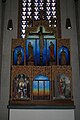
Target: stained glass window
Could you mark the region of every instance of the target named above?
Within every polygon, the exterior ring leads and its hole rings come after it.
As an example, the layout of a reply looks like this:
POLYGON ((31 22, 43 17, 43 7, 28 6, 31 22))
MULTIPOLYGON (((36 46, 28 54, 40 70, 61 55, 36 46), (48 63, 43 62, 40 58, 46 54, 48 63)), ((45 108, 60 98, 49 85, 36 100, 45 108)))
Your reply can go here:
POLYGON ((36 100, 49 100, 50 98, 50 79, 49 81, 48 77, 45 76, 40 74, 41 75, 36 76, 34 80, 33 81, 33 99, 36 100))
POLYGON ((55 30, 58 32, 56 33, 60 33, 60 21, 59 2, 61 1, 57 0, 20 0, 19 5, 20 6, 19 9, 19 25, 18 27, 19 31, 18 29, 19 33, 19 37, 24 38, 25 38, 26 30, 26 28, 34 26, 33 25, 33 21, 45 20, 48 21, 48 26, 50 27, 54 27, 54 31, 55 30))

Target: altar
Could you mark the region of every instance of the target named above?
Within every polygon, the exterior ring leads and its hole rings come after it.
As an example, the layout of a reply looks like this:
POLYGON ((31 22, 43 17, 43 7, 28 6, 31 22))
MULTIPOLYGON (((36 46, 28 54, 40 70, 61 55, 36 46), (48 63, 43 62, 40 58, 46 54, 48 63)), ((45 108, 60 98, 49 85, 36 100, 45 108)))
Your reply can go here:
POLYGON ((74 108, 72 105, 71 107, 69 106, 65 107, 67 106, 63 107, 61 107, 53 106, 55 107, 51 106, 52 107, 47 106, 47 107, 38 106, 34 107, 36 106, 26 107, 27 106, 23 107, 19 106, 17 107, 9 107, 9 120, 75 120, 74 113, 74 108))

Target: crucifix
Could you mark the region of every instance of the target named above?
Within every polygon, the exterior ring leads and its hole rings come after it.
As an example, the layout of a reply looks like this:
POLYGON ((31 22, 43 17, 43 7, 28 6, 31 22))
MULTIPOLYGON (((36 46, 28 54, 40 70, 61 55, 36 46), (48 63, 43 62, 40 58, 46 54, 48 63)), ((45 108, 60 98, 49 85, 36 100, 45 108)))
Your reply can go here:
POLYGON ((44 46, 44 37, 45 33, 43 33, 43 30, 41 26, 40 29, 38 33, 30 33, 30 35, 38 35, 40 40, 39 42, 40 52, 40 58, 42 61, 42 53, 44 46))
POLYGON ((52 35, 52 33, 43 33, 43 27, 40 27, 40 29, 38 33, 29 33, 29 35, 35 35, 39 36, 39 40, 40 38, 39 42, 40 52, 40 63, 42 66, 42 55, 43 57, 42 53, 43 55, 42 51, 43 53, 44 43, 44 36, 47 35, 52 35))
POLYGON ((40 56, 42 59, 42 53, 44 46, 44 36, 42 27, 40 27, 40 31, 38 32, 40 41, 39 44, 40 42, 40 56))

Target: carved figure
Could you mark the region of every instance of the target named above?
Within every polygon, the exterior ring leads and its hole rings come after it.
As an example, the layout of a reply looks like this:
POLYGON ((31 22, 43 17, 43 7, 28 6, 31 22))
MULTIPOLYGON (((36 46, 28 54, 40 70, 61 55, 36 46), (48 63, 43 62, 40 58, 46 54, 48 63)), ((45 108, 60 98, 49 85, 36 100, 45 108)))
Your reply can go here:
POLYGON ((22 77, 19 81, 18 86, 18 90, 19 98, 23 98, 26 97, 26 94, 25 94, 27 90, 26 83, 26 81, 25 83, 22 77))
POLYGON ((49 48, 50 50, 50 60, 53 61, 54 61, 54 45, 52 41, 51 40, 49 48))
POLYGON ((66 65, 66 54, 64 50, 64 47, 61 53, 61 65, 66 65))
POLYGON ((65 98, 65 92, 66 84, 64 79, 60 78, 59 83, 59 93, 61 98, 65 98))
POLYGON ((21 51, 18 51, 17 56, 17 65, 21 65, 22 61, 22 55, 21 51))
POLYGON ((40 54, 42 57, 42 51, 44 47, 44 40, 42 35, 40 35, 40 54))
POLYGON ((32 60, 33 60, 33 47, 31 43, 32 42, 29 42, 28 47, 29 60, 29 61, 32 60))

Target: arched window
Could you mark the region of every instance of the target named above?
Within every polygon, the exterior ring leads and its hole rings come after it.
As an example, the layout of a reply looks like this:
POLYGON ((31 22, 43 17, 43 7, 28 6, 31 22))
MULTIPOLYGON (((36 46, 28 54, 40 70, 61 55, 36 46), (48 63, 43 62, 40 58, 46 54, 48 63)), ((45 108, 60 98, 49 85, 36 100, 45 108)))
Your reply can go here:
POLYGON ((33 81, 33 99, 36 100, 49 100, 50 98, 50 82, 49 78, 43 75, 40 74, 36 76, 33 81))
POLYGON ((19 15, 18 24, 19 22, 18 27, 18 37, 21 38, 25 38, 26 30, 26 28, 34 26, 33 25, 33 21, 47 20, 46 21, 48 22, 48 26, 51 27, 53 27, 55 32, 57 33, 58 37, 61 37, 61 32, 60 27, 61 29, 60 24, 60 9, 59 4, 60 6, 60 0, 19 0, 19 15))

